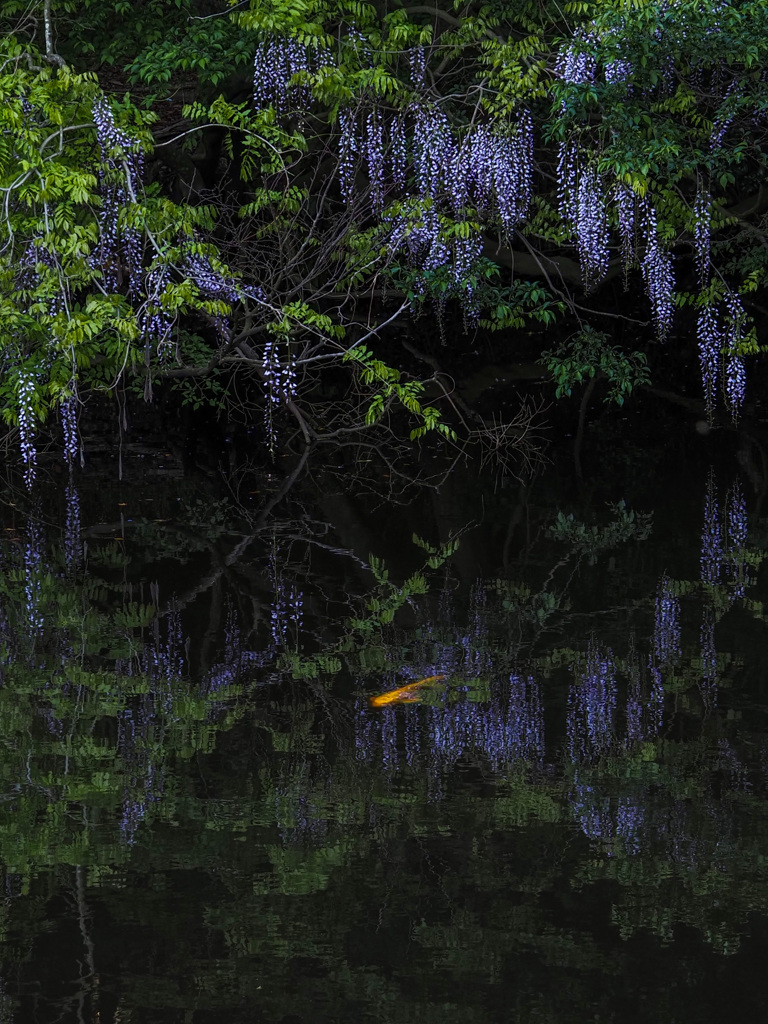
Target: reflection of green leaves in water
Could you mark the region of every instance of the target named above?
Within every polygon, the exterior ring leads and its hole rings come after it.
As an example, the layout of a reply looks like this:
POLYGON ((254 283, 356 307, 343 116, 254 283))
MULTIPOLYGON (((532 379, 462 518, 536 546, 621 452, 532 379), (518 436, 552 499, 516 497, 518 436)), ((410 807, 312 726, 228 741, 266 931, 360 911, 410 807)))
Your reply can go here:
POLYGON ((632 539, 643 540, 649 536, 651 517, 626 509, 625 502, 621 501, 611 507, 614 517, 607 526, 590 525, 577 521, 572 514, 558 513, 554 523, 550 528, 551 536, 556 540, 568 543, 579 557, 586 557, 589 565, 594 565, 602 552, 615 547, 632 539))

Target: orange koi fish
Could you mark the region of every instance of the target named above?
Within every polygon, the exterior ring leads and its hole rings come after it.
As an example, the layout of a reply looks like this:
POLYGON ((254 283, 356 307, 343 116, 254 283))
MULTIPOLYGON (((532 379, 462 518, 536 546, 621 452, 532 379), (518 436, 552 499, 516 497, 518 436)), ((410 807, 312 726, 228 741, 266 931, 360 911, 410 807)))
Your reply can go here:
POLYGON ((446 678, 445 675, 435 675, 420 680, 407 685, 370 698, 370 704, 374 707, 382 707, 396 703, 417 702, 420 698, 420 692, 423 688, 433 685, 446 678))

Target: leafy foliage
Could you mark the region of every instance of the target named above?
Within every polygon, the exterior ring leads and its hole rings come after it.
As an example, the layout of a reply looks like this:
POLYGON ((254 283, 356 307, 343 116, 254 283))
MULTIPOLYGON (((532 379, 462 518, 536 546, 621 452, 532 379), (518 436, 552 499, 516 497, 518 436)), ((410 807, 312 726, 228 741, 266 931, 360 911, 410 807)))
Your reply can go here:
POLYGON ((414 439, 434 430, 452 436, 437 407, 420 405, 418 382, 403 376, 396 347, 384 360, 370 346, 390 344, 386 329, 399 317, 431 306, 441 324, 450 306, 461 305, 466 326, 513 332, 536 321, 549 325, 587 310, 586 332, 549 358, 562 395, 596 372, 609 377, 609 399, 621 403, 647 375, 643 352, 621 355, 592 324, 616 299, 617 278, 645 290, 647 316, 660 338, 670 337, 687 304, 696 306, 703 386, 711 415, 721 379, 728 409, 737 416, 744 400, 746 359, 762 349, 747 303, 761 302, 768 267, 762 238, 766 208, 753 183, 765 175, 768 91, 763 74, 768 26, 764 4, 709 3, 491 4, 384 10, 354 0, 254 1, 225 10, 203 2, 59 0, 28 21, 28 4, 9 0, 0 19, 0 186, 3 192, 0 262, 1 402, 6 423, 21 423, 25 459, 31 458, 34 430, 61 403, 134 380, 149 398, 165 380, 205 378, 226 367, 225 395, 212 388, 209 401, 239 403, 235 382, 247 381, 248 402, 261 410, 269 449, 285 416, 294 417, 306 445, 381 423, 400 406, 415 421, 414 439), (344 361, 359 385, 340 402, 323 401, 323 380, 344 361))

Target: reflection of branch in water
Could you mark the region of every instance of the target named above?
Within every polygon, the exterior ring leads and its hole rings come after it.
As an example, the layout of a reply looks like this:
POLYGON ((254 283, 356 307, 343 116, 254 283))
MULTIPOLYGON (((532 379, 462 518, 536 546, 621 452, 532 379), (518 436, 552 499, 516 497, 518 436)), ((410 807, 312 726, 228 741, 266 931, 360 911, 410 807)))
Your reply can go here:
POLYGON ((497 482, 505 477, 513 477, 521 482, 532 475, 535 465, 543 459, 543 448, 546 442, 542 434, 546 427, 535 419, 545 409, 542 401, 535 405, 527 399, 521 399, 519 409, 510 421, 505 422, 493 414, 491 423, 470 432, 470 438, 478 443, 481 449, 481 469, 492 465, 497 471, 497 482))

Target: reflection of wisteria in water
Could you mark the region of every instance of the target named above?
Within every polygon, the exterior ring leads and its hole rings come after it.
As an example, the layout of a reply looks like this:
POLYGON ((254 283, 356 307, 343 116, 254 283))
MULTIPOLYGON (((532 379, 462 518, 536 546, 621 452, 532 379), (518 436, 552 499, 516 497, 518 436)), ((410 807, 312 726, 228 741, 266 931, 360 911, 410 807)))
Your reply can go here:
POLYGON ((270 560, 269 573, 273 591, 271 614, 271 634, 273 643, 278 647, 287 647, 290 627, 292 623, 297 634, 301 628, 303 617, 303 593, 294 583, 288 584, 277 568, 278 556, 277 552, 274 548, 270 560))
MULTIPOLYGON (((248 671, 263 667, 271 662, 275 653, 271 645, 266 651, 258 652, 245 648, 235 612, 230 607, 225 628, 223 659, 210 669, 200 684, 200 693, 204 696, 222 692, 240 682, 248 671)), ((217 709, 219 705, 212 708, 212 714, 217 709)))
POLYGON ((399 758, 397 747, 397 718, 395 706, 383 708, 380 723, 380 734, 382 758, 382 764, 386 770, 393 770, 397 768, 399 758))
POLYGON ((24 568, 26 615, 26 621, 28 633, 31 637, 41 633, 44 624, 44 620, 40 606, 40 600, 42 567, 42 554, 44 539, 38 512, 34 511, 29 516, 27 522, 27 537, 24 552, 24 568))
POLYGON ((751 784, 748 778, 747 769, 737 756, 732 746, 726 738, 720 738, 718 742, 719 758, 719 766, 729 777, 730 789, 738 791, 744 791, 751 788, 751 784))
POLYGON ((64 539, 64 545, 65 563, 68 571, 76 571, 81 561, 81 527, 79 495, 71 476, 65 491, 65 501, 66 505, 64 539))
POLYGON ((415 714, 408 714, 404 716, 404 736, 405 756, 406 762, 409 767, 413 767, 419 762, 421 753, 421 733, 419 716, 415 714))
POLYGON ((328 819, 322 815, 320 808, 305 795, 311 786, 308 776, 308 766, 304 765, 295 778, 286 783, 277 783, 275 793, 275 817, 278 830, 284 845, 289 846, 322 844, 328 834, 328 819))
POLYGON ((501 732, 508 740, 507 754, 510 758, 519 757, 537 761, 543 760, 545 751, 543 710, 538 686, 532 677, 525 679, 514 674, 510 679, 511 687, 508 708, 506 728, 493 731, 498 736, 501 732))
POLYGON ((609 753, 616 745, 615 718, 617 691, 612 653, 608 649, 602 654, 593 643, 588 652, 586 665, 578 681, 571 684, 568 700, 567 728, 569 752, 573 760, 590 761, 609 753))
POLYGON ((657 660, 663 664, 673 663, 679 659, 681 653, 680 640, 680 625, 679 621, 680 611, 679 601, 674 592, 671 580, 665 572, 659 583, 655 606, 655 621, 653 639, 653 647, 657 660))
POLYGON ((701 673, 700 688, 706 709, 711 709, 717 704, 717 654, 714 635, 715 625, 715 613, 710 605, 704 607, 700 633, 701 673))
POLYGON ((164 792, 164 773, 162 768, 155 765, 152 758, 152 727, 156 718, 155 698, 148 694, 142 697, 135 708, 126 708, 118 713, 117 751, 123 762, 125 779, 120 826, 123 841, 129 845, 133 844, 139 824, 144 820, 149 805, 158 801, 164 792))
POLYGON ((157 617, 152 622, 152 639, 146 643, 143 654, 143 667, 145 672, 154 679, 171 682, 180 678, 184 671, 185 662, 184 653, 185 644, 182 632, 180 615, 177 609, 172 608, 165 617, 165 641, 161 641, 161 628, 157 617))
POLYGON ((506 703, 498 692, 489 701, 482 703, 471 701, 463 697, 451 703, 430 706, 413 704, 373 709, 362 699, 357 701, 355 717, 355 755, 357 760, 369 765, 378 761, 391 773, 405 765, 414 768, 426 768, 431 775, 447 773, 465 755, 485 757, 495 771, 502 771, 515 761, 542 762, 544 754, 544 728, 542 707, 538 688, 533 679, 511 676, 509 697, 506 703))
POLYGON ((608 796, 599 794, 595 786, 584 782, 577 771, 574 777, 569 803, 574 819, 587 837, 605 845, 607 854, 611 856, 615 853, 618 840, 627 855, 637 855, 641 850, 646 814, 643 804, 625 795, 613 800, 608 796))
POLYGON ((14 1018, 15 1003, 11 996, 7 993, 5 983, 0 977, 0 1024, 13 1024, 14 1018))
POLYGON ((486 674, 491 668, 491 659, 488 649, 488 636, 487 617, 488 605, 487 590, 479 579, 473 587, 470 595, 469 616, 467 634, 461 638, 461 644, 465 652, 465 675, 469 678, 479 678, 486 674))
POLYGON ((441 675, 449 678, 460 674, 463 670, 465 647, 463 641, 457 642, 454 637, 444 638, 444 628, 435 627, 430 621, 421 628, 422 637, 414 644, 414 655, 412 667, 403 666, 402 674, 414 680, 431 676, 441 675))
POLYGON ((720 579, 723 557, 723 540, 714 475, 711 471, 708 478, 705 497, 704 516, 701 545, 701 579, 706 583, 716 584, 720 579))
POLYGON ((730 562, 729 567, 729 574, 732 585, 732 595, 734 599, 744 597, 746 587, 749 583, 747 565, 744 556, 744 550, 746 546, 748 530, 746 503, 740 483, 737 481, 727 495, 726 504, 727 536, 730 562))
POLYGON ((649 667, 651 682, 650 694, 646 700, 643 695, 643 685, 639 665, 633 660, 630 665, 626 707, 626 746, 631 746, 639 742, 649 741, 659 735, 663 726, 664 690, 660 669, 652 664, 649 667))

